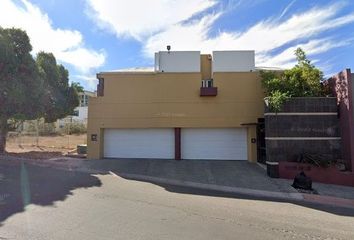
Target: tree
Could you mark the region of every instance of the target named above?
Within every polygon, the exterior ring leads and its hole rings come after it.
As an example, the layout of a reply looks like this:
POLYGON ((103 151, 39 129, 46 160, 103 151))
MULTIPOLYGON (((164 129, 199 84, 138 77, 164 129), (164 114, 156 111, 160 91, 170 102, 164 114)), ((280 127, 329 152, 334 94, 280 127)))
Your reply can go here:
POLYGON ((84 92, 84 88, 79 84, 81 83, 76 82, 72 82, 71 86, 76 89, 77 92, 79 93, 83 93, 84 92))
POLYGON ((40 52, 35 61, 30 53, 32 49, 29 38, 25 32, 19 29, 6 29, 0 28, 0 153, 5 152, 6 140, 7 134, 10 128, 10 124, 19 121, 37 119, 43 117, 46 122, 53 122, 68 115, 73 113, 74 108, 79 105, 78 91, 83 91, 82 87, 76 83, 69 85, 69 74, 67 69, 63 65, 58 65, 53 54, 49 53, 40 52))
POLYGON ((12 28, 10 29, 6 29, 0 28, 0 153, 4 152, 6 144, 6 136, 9 129, 8 119, 15 119, 21 120, 30 119, 34 119, 40 117, 43 111, 42 105, 38 103, 42 102, 43 92, 43 82, 40 77, 34 60, 30 53, 32 49, 28 36, 24 31, 12 28))
POLYGON ((74 83, 69 86, 69 74, 67 70, 64 66, 58 65, 55 58, 53 54, 50 53, 40 52, 37 56, 36 62, 39 70, 40 76, 43 79, 45 91, 44 98, 45 96, 44 108, 44 112, 43 116, 46 122, 53 122, 58 119, 63 118, 73 113, 75 107, 79 106, 78 90, 80 91, 81 86, 76 83, 74 83))
POLYGON ((265 89, 270 108, 276 111, 280 110, 282 105, 285 101, 291 97, 317 97, 325 95, 325 92, 322 86, 321 81, 323 78, 323 73, 312 64, 310 60, 308 60, 304 51, 300 48, 295 50, 295 55, 298 62, 293 68, 286 70, 282 73, 278 73, 267 71, 261 71, 261 76, 263 85, 265 89))

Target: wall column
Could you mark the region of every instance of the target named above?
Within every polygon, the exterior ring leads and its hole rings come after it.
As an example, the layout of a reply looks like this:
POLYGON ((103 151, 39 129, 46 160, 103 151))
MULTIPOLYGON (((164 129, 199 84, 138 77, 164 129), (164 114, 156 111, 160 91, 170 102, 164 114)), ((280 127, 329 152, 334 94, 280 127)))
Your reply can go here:
POLYGON ((181 128, 176 128, 174 129, 175 131, 175 160, 181 160, 181 128))
POLYGON ((333 95, 337 97, 337 103, 339 111, 339 121, 341 136, 342 144, 342 156, 349 170, 354 171, 354 123, 353 92, 353 86, 351 73, 350 69, 346 69, 334 76, 328 79, 333 95))

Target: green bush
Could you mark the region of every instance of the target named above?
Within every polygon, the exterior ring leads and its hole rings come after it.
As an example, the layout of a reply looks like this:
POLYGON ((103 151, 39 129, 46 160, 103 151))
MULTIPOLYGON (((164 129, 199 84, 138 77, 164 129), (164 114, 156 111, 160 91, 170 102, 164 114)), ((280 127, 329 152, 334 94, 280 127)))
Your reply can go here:
POLYGON ((265 88, 268 102, 270 109, 277 112, 281 110, 281 107, 286 100, 292 97, 316 97, 325 96, 328 92, 321 83, 324 74, 318 69, 308 60, 304 51, 299 47, 295 52, 298 63, 292 68, 281 73, 278 73, 270 71, 261 71, 260 73, 262 80, 263 87, 265 88))
POLYGON ((61 128, 61 133, 64 134, 83 134, 87 132, 87 128, 85 124, 83 123, 77 122, 74 122, 70 123, 66 123, 62 129, 61 128))
POLYGON ((33 120, 25 121, 24 125, 25 123, 26 128, 23 129, 24 134, 28 134, 32 133, 32 134, 37 132, 37 123, 38 125, 38 134, 41 136, 45 136, 58 134, 56 130, 56 128, 55 123, 45 123, 43 119, 38 119, 40 120, 33 120))
POLYGON ((282 106, 284 102, 290 98, 290 97, 287 91, 284 93, 278 90, 273 90, 275 91, 271 92, 269 96, 265 98, 268 102, 269 109, 276 112, 280 111, 282 106))
POLYGON ((53 135, 57 134, 56 127, 55 128, 55 123, 50 123, 40 122, 38 126, 39 134, 40 136, 44 136, 53 135))

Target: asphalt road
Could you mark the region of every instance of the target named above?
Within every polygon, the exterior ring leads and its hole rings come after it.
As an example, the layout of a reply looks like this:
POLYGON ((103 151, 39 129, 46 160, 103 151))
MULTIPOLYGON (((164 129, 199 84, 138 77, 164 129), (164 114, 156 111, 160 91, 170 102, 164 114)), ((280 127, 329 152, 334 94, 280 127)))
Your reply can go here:
POLYGON ((163 186, 150 183, 127 180, 113 175, 92 175, 85 173, 70 172, 29 166, 13 168, 4 167, 0 167, 0 239, 61 239, 65 240, 74 239, 155 239, 263 239, 354 239, 354 214, 353 210, 320 206, 304 205, 297 203, 289 203, 260 199, 252 199, 245 196, 227 196, 214 192, 210 192, 171 186, 163 186))

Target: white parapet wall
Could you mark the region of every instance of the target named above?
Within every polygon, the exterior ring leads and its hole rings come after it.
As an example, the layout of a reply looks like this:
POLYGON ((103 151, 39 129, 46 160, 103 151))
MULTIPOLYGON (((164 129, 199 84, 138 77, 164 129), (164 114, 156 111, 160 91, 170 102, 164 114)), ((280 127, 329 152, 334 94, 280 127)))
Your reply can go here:
POLYGON ((201 72, 200 65, 201 67, 200 58, 200 51, 173 51, 169 52, 165 51, 162 51, 155 53, 155 71, 160 72, 201 72))
POLYGON ((213 51, 212 57, 213 55, 212 71, 215 72, 247 72, 254 71, 255 69, 255 52, 252 50, 247 50, 243 51, 242 50, 238 51, 213 51))

